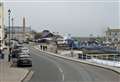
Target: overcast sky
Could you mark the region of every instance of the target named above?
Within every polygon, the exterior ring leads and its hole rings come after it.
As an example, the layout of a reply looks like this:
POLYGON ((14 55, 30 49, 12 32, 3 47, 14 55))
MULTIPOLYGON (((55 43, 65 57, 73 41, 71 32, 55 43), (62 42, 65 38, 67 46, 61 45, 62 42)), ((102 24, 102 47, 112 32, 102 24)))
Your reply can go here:
POLYGON ((119 0, 61 0, 34 0, 3 0, 5 1, 4 6, 5 4, 5 22, 6 26, 8 23, 7 14, 7 10, 10 8, 12 11, 12 15, 15 19, 15 25, 22 25, 22 17, 25 16, 27 21, 27 25, 30 26, 37 31, 42 31, 43 29, 47 29, 52 31, 53 32, 59 32, 63 34, 70 34, 74 36, 88 36, 91 34, 93 34, 95 36, 102 35, 108 26, 109 26, 112 28, 120 28, 120 2, 117 1, 119 0))

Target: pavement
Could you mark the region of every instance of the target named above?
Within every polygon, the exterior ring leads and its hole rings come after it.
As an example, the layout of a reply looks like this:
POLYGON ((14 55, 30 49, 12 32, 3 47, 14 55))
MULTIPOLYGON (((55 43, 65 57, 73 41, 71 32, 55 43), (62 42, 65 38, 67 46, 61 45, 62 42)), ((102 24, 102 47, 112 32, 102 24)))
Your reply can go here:
POLYGON ((31 54, 31 55, 33 59, 32 58, 33 62, 33 65, 32 70, 34 70, 34 74, 30 81, 28 82, 120 82, 120 75, 117 73, 111 70, 106 69, 101 67, 93 66, 94 65, 85 64, 78 62, 69 60, 64 58, 59 58, 61 57, 54 56, 49 53, 42 52, 34 48, 30 47, 29 46, 31 54))
POLYGON ((29 71, 28 70, 28 69, 23 68, 11 67, 11 64, 7 61, 8 57, 7 59, 8 55, 6 51, 5 53, 5 58, 4 59, 0 59, 0 82, 20 82, 25 78, 29 71))

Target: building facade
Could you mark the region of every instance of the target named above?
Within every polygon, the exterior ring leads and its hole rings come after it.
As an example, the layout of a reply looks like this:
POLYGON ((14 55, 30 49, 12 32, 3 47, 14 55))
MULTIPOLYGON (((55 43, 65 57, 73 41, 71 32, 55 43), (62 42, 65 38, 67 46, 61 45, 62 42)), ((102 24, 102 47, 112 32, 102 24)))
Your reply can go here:
POLYGON ((0 2, 0 48, 2 49, 4 46, 4 12, 3 3, 0 2))
POLYGON ((106 32, 106 41, 113 43, 119 43, 120 41, 120 29, 112 29, 108 28, 106 32))

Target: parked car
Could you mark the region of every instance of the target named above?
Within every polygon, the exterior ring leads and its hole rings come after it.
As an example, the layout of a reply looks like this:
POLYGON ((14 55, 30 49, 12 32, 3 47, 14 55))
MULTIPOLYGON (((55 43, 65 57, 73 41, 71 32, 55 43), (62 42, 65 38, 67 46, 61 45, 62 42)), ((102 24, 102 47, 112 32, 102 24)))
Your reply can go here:
POLYGON ((30 52, 28 48, 26 47, 22 47, 21 50, 23 53, 30 55, 30 52))
POLYGON ((23 44, 23 41, 18 41, 19 44, 23 44))
POLYGON ((20 66, 30 66, 31 68, 32 64, 32 59, 30 55, 23 54, 19 54, 17 61, 17 64, 18 68, 20 66))
POLYGON ((23 43, 29 44, 29 41, 24 41, 23 43))

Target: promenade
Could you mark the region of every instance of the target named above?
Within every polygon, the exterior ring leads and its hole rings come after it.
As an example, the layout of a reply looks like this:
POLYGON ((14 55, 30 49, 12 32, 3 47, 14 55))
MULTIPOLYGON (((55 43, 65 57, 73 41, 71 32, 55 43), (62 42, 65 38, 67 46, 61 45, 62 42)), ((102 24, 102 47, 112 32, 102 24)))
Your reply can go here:
POLYGON ((5 58, 4 59, 0 59, 0 82, 21 82, 27 74, 28 72, 28 70, 24 68, 11 67, 11 64, 7 61, 8 55, 6 51, 5 54, 5 58))

